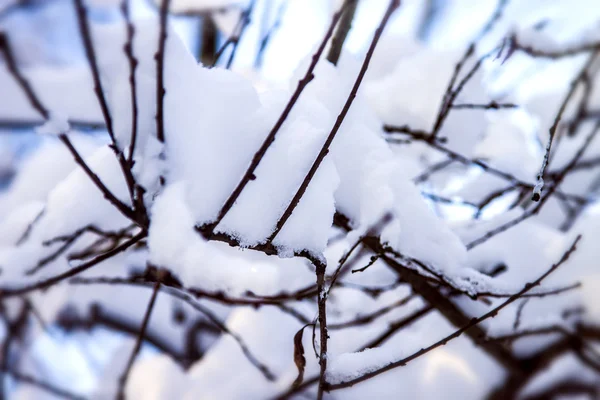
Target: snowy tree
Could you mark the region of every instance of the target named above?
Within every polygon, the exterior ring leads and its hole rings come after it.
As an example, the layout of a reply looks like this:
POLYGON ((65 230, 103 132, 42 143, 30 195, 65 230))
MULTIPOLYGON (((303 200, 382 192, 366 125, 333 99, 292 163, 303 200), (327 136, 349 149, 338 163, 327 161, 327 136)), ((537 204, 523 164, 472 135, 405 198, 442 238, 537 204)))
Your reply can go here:
POLYGON ((3 0, 0 5, 0 388, 3 398, 28 399, 324 399, 426 399, 599 398, 600 388, 600 278, 598 259, 600 168, 600 8, 591 0, 493 0, 474 2, 450 0, 3 0))

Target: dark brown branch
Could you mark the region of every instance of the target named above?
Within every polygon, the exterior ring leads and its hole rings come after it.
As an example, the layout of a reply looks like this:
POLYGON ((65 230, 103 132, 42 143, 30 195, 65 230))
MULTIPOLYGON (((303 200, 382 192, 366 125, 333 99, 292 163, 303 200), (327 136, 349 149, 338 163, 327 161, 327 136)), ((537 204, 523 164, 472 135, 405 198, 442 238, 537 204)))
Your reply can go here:
POLYGON ((374 321, 378 318, 392 311, 393 310, 403 306, 415 298, 415 295, 410 295, 405 297, 398 300, 391 304, 381 308, 371 313, 361 316, 348 321, 339 323, 329 324, 329 329, 343 329, 349 327, 363 325, 368 324, 374 321))
POLYGON ((119 400, 125 400, 125 388, 131 369, 140 350, 145 336, 147 327, 154 307, 161 283, 162 274, 159 270, 158 276, 153 289, 152 294, 147 307, 145 313, 135 344, 127 363, 124 371, 120 377, 118 383, 118 391, 116 397, 119 400))
POLYGON ((34 108, 44 119, 48 119, 50 115, 48 110, 44 107, 32 88, 27 79, 22 75, 17 66, 9 40, 5 32, 0 32, 0 51, 4 56, 5 61, 9 71, 23 91, 27 97, 30 103, 34 108))
MULTIPOLYGON (((104 327, 111 330, 126 334, 134 338, 138 336, 140 328, 138 324, 128 320, 120 316, 102 309, 99 304, 93 304, 90 308, 89 314, 84 316, 79 315, 76 309, 68 307, 61 311, 58 315, 56 322, 59 327, 67 332, 78 330, 88 331, 98 326, 104 327)), ((163 339, 158 335, 147 329, 143 339, 146 343, 157 349, 162 353, 169 355, 172 359, 180 364, 185 368, 189 367, 191 361, 175 350, 169 342, 163 339)))
POLYGON ((122 152, 118 146, 114 132, 112 117, 103 89, 99 70, 87 16, 87 10, 83 3, 83 0, 74 0, 76 13, 78 22, 79 32, 82 38, 87 61, 92 73, 95 94, 98 99, 103 116, 106 124, 106 128, 112 144, 111 147, 116 156, 120 166, 128 188, 129 194, 133 204, 135 204, 134 199, 134 192, 135 180, 122 152))
POLYGON ((25 271, 25 275, 32 275, 36 273, 45 266, 49 263, 55 260, 67 251, 83 233, 83 231, 78 231, 76 235, 72 235, 69 239, 65 240, 61 246, 50 254, 44 257, 37 262, 35 266, 25 271))
POLYGON ((382 344, 399 331, 408 326, 412 324, 421 318, 425 316, 435 309, 431 306, 425 306, 407 316, 401 319, 390 324, 389 328, 365 345, 363 349, 379 347, 382 344))
POLYGON ((98 176, 93 172, 74 147, 66 134, 59 135, 60 140, 64 143, 73 156, 76 162, 83 170, 90 179, 103 195, 105 199, 109 202, 126 217, 137 224, 139 223, 133 210, 116 197, 104 184, 98 176))
POLYGON ((422 196, 437 203, 441 203, 446 204, 467 206, 477 208, 478 206, 471 202, 459 199, 448 198, 432 193, 425 192, 421 192, 422 196))
POLYGON ((533 57, 537 58, 558 59, 566 57, 571 57, 579 55, 583 53, 600 50, 600 42, 592 42, 576 45, 565 49, 553 50, 537 49, 532 46, 523 44, 519 42, 517 36, 513 34, 508 40, 509 44, 509 56, 516 51, 521 51, 533 57))
MULTIPOLYGON (((413 178, 413 183, 421 183, 427 181, 433 174, 446 168, 453 163, 455 160, 451 158, 447 159, 432 165, 426 170, 417 176, 413 178)), ((387 141, 390 142, 389 138, 387 141)), ((394 141, 390 143, 395 143, 394 141)))
MULTIPOLYGON (((20 338, 27 325, 31 304, 28 300, 24 300, 21 305, 16 316, 12 320, 4 308, 4 304, 0 304, 0 311, 4 320, 5 320, 6 328, 4 338, 1 349, 0 358, 0 371, 6 371, 10 369, 11 365, 11 350, 12 344, 20 338)), ((4 381, 3 376, 0 375, 0 398, 4 398, 5 394, 8 390, 4 385, 4 381)))
POLYGON ((496 337, 490 340, 509 342, 513 342, 521 338, 542 335, 557 334, 566 339, 571 346, 570 346, 576 356, 586 365, 598 372, 600 372, 600 354, 586 341, 581 333, 577 332, 571 332, 564 327, 559 325, 553 325, 547 327, 525 330, 502 336, 496 337))
POLYGON ((104 238, 108 238, 117 240, 124 238, 131 238, 131 236, 128 232, 133 229, 136 225, 130 225, 122 229, 115 231, 104 231, 94 225, 88 225, 84 227, 79 229, 71 234, 57 236, 49 240, 45 240, 43 243, 44 246, 49 246, 53 244, 58 243, 67 242, 77 238, 83 234, 87 232, 92 233, 104 238))
POLYGON ((342 282, 338 282, 336 286, 358 290, 362 292, 375 299, 379 297, 382 293, 396 289, 405 283, 398 281, 394 282, 394 283, 382 286, 366 286, 354 283, 341 281, 342 282))
MULTIPOLYGON (((338 278, 342 274, 342 269, 346 264, 349 258, 352 254, 359 246, 361 244, 364 237, 369 236, 378 235, 385 226, 390 223, 393 217, 390 213, 386 213, 375 223, 368 229, 364 236, 360 237, 351 247, 346 254, 343 255, 339 262, 330 282, 329 288, 327 290, 327 296, 335 285, 338 278)), ((363 253, 360 251, 359 256, 363 253)), ((354 270, 351 272, 354 273, 354 270)))
POLYGON ((122 0, 121 5, 121 12, 126 23, 127 35, 127 40, 124 46, 124 51, 129 64, 129 79, 131 98, 132 115, 131 118, 131 128, 129 153, 127 158, 130 170, 133 166, 133 159, 136 145, 137 137, 138 108, 136 82, 135 72, 138 65, 138 61, 135 57, 133 51, 133 40, 135 29, 131 20, 130 9, 130 0, 122 0))
MULTIPOLYGON (((536 291, 532 293, 527 293, 522 296, 522 298, 540 298, 557 295, 577 289, 581 287, 580 281, 575 283, 554 289, 542 290, 536 291)), ((511 297, 511 294, 505 294, 489 292, 477 292, 476 297, 505 298, 511 297)))
POLYGON ((447 114, 449 107, 449 100, 453 90, 456 81, 463 67, 469 58, 474 54, 476 46, 476 42, 472 42, 467 48, 462 57, 455 66, 454 70, 443 97, 440 105, 436 120, 434 123, 430 139, 435 139, 447 114))
POLYGON ((216 23, 211 15, 206 15, 201 17, 200 25, 198 53, 197 58, 203 65, 212 65, 215 59, 217 48, 217 43, 218 33, 216 23))
POLYGON ((19 246, 26 242, 30 236, 32 231, 37 223, 41 220, 45 213, 45 208, 38 213, 32 221, 28 224, 26 229, 25 230, 19 238, 16 243, 16 246, 19 246))
POLYGON ((373 265, 381 256, 379 255, 374 255, 376 256, 371 256, 371 257, 368 263, 363 267, 351 270, 352 274, 356 273, 363 272, 373 265))
POLYGON ((74 0, 75 4, 75 8, 77 15, 79 27, 79 31, 83 41, 86 57, 91 70, 94 82, 94 89, 99 102, 106 125, 107 131, 114 145, 116 143, 113 128, 113 123, 108 104, 103 91, 98 64, 91 35, 89 24, 87 17, 87 10, 83 3, 83 0, 74 0))
POLYGON ((317 287, 318 295, 318 321, 320 333, 320 342, 319 363, 320 367, 318 392, 317 396, 317 400, 322 400, 323 396, 324 386, 326 382, 325 377, 327 365, 327 354, 328 332, 326 312, 326 304, 328 296, 325 289, 325 276, 326 264, 320 262, 315 264, 316 270, 317 287))
POLYGON ((522 315, 523 311, 529 300, 530 299, 524 299, 518 306, 516 314, 514 323, 513 324, 513 329, 516 330, 520 327, 522 315))
MULTIPOLYGON (((566 107, 575 93, 575 91, 579 84, 587 75, 592 65, 600 52, 600 49, 590 56, 582 69, 571 82, 569 89, 560 106, 553 123, 549 130, 549 136, 545 151, 544 157, 542 163, 542 165, 538 174, 538 181, 545 177, 545 172, 552 148, 553 141, 558 127, 566 107)), ((532 199, 534 201, 539 201, 541 198, 541 193, 534 192, 532 199)))
POLYGON ((487 104, 452 104, 451 107, 453 109, 476 109, 491 110, 508 109, 512 109, 520 107, 516 104, 508 103, 498 103, 494 101, 487 104))
POLYGON ((362 241, 362 237, 353 244, 350 248, 340 259, 337 267, 331 279, 329 287, 327 291, 328 295, 333 286, 335 285, 338 278, 343 268, 346 264, 348 260, 355 250, 358 248, 362 241))
POLYGON ((158 49, 155 55, 155 59, 157 68, 156 101, 157 110, 156 113, 156 118, 157 138, 161 143, 165 143, 164 120, 164 97, 165 93, 164 80, 164 67, 165 51, 167 35, 167 17, 171 0, 162 0, 159 15, 160 30, 159 35, 158 49))
POLYGON ((344 11, 342 17, 335 34, 332 39, 332 43, 326 59, 334 65, 338 63, 345 40, 352 27, 352 24, 358 3, 358 0, 346 0, 343 7, 344 11))

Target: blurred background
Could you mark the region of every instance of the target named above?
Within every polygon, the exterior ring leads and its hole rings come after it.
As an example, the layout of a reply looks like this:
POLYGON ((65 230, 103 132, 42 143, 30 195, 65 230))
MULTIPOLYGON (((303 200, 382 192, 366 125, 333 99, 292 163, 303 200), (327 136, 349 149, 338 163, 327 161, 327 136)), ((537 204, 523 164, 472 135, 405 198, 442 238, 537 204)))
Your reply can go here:
MULTIPOLYGON (((72 117, 71 125, 86 138, 79 140, 82 153, 88 154, 100 143, 106 143, 102 119, 91 88, 81 86, 80 74, 88 74, 72 0, 0 0, 0 29, 10 37, 17 64, 26 72, 42 98, 72 117)), ((461 53, 476 39, 498 6, 497 0, 403 0, 402 5, 389 24, 374 57, 366 81, 373 82, 395 72, 397 63, 427 49, 433 54, 454 54, 449 58, 421 58, 422 69, 406 73, 412 74, 396 95, 409 93, 415 98, 406 102, 418 103, 422 97, 438 96, 436 76, 438 64, 447 60, 444 71, 451 71, 461 53)), ((216 61, 217 67, 227 67, 250 80, 259 91, 293 87, 300 63, 313 53, 341 0, 256 0, 235 55, 229 66, 231 46, 216 61)), ((0 218, 9 218, 17 206, 30 202, 43 201, 48 193, 74 166, 53 138, 36 134, 35 128, 41 121, 15 86, 5 69, 0 70, 0 218), (27 182, 18 179, 18 171, 29 170, 27 182), (49 149, 31 158, 41 147, 49 149)), ((513 115, 530 137, 528 146, 538 149, 528 175, 539 168, 539 144, 543 142, 561 93, 567 89, 574 71, 581 65, 581 58, 554 60, 535 58, 519 53, 504 59, 492 56, 484 63, 478 83, 493 100, 526 106, 535 116, 513 115)), ((114 353, 119 351, 128 335, 103 326, 87 326, 67 315, 44 328, 44 333, 37 336, 29 351, 28 362, 48 380, 82 394, 92 393, 114 353)), ((596 0, 512 0, 506 5, 502 17, 476 47, 478 57, 488 53, 513 32, 532 30, 541 34, 555 46, 576 42, 600 24, 600 3, 596 0)), ((249 5, 248 1, 214 0, 172 0, 171 23, 197 61, 209 66, 215 61, 215 53, 236 31, 249 5)), ((361 60, 376 28, 388 4, 388 0, 361 0, 341 58, 361 60)), ((122 26, 121 2, 116 0, 87 0, 90 19, 100 26, 122 26)), ((132 19, 155 22, 159 5, 152 0, 131 0, 132 19)), ((469 207, 458 204, 446 205, 441 212, 449 220, 470 219, 469 207)), ((487 218, 498 215, 514 198, 507 198, 486 210, 487 218)), ((465 179, 444 183, 454 187, 454 192, 466 199, 470 194, 459 190, 465 179)), ((144 345, 140 359, 159 352, 155 346, 144 345)), ((15 394, 20 384, 9 378, 4 378, 15 394)), ((203 346, 208 348, 214 339, 207 333, 203 346)), ((27 216, 35 215, 39 209, 33 206, 27 216)), ((375 107, 378 115, 384 116, 386 111, 375 107)), ((457 370, 464 368, 455 359, 457 370)), ((508 149, 515 155, 520 149, 508 149)))

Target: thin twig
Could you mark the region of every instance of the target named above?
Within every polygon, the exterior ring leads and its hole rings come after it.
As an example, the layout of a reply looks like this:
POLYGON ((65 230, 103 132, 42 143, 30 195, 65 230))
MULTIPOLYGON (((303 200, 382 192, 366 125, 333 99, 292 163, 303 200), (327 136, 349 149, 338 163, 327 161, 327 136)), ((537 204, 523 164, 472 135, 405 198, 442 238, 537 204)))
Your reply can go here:
POLYGON ((119 199, 109 190, 98 176, 91 169, 83 159, 71 142, 67 135, 63 133, 59 135, 60 140, 63 142, 71 153, 76 162, 99 190, 103 194, 104 198, 108 201, 127 218, 133 222, 138 223, 136 216, 133 210, 119 199))
POLYGON ((127 40, 124 49, 125 54, 129 64, 129 78, 131 98, 132 115, 131 118, 131 129, 129 153, 127 158, 130 170, 133 166, 133 158, 135 150, 137 138, 138 106, 137 98, 136 79, 135 72, 138 65, 138 61, 135 57, 133 51, 133 39, 135 31, 135 28, 131 20, 130 9, 130 0, 122 0, 121 5, 121 12, 126 22, 127 34, 127 40))
POLYGON ((134 192, 135 180, 131 171, 126 161, 122 151, 118 146, 114 132, 113 122, 108 103, 105 96, 102 85, 99 68, 93 43, 87 14, 88 12, 82 0, 74 0, 75 4, 75 9, 78 22, 79 31, 83 41, 87 61, 92 73, 94 85, 94 90, 99 103, 106 124, 106 128, 112 144, 111 147, 116 156, 120 166, 128 188, 129 194, 133 204, 135 204, 134 199, 134 192))
POLYGON ((256 0, 250 0, 248 7, 241 13, 240 18, 234 32, 233 36, 229 38, 223 46, 217 53, 215 57, 215 63, 217 62, 224 51, 230 44, 232 44, 232 48, 226 65, 226 69, 230 69, 234 60, 239 44, 244 33, 251 21, 251 16, 256 0))
POLYGON ((125 400, 125 387, 133 364, 141 348, 154 306, 160 289, 162 274, 159 272, 147 307, 145 313, 135 344, 127 363, 125 369, 119 379, 118 384, 118 390, 116 398, 119 400, 125 400))
POLYGON ((44 119, 48 119, 50 115, 48 110, 44 107, 32 88, 27 79, 22 75, 17 66, 8 37, 5 32, 0 32, 0 51, 4 56, 5 61, 10 73, 15 79, 26 95, 30 103, 44 119))
POLYGON ((280 26, 288 4, 290 0, 286 0, 282 2, 277 12, 274 22, 268 30, 264 35, 260 41, 254 64, 254 68, 258 69, 262 66, 264 54, 269 43, 280 26))
MULTIPOLYGON (((545 176, 545 172, 552 148, 552 146, 555 135, 563 114, 569 102, 575 93, 575 91, 582 79, 584 79, 589 72, 590 68, 596 59, 596 58, 600 52, 600 49, 591 55, 586 62, 581 70, 571 82, 568 91, 561 104, 552 125, 549 130, 549 136, 540 170, 537 179, 542 182, 542 180, 545 176)), ((541 187, 539 187, 540 193, 534 192, 532 199, 534 201, 539 201, 541 198, 541 187)))
POLYGON ((317 400, 322 400, 323 396, 324 386, 326 382, 325 377, 327 365, 327 355, 328 333, 326 313, 326 304, 328 296, 325 290, 325 275, 326 265, 320 262, 315 264, 316 270, 317 287, 318 295, 318 318, 320 334, 320 342, 319 363, 320 367, 318 395, 317 396, 317 400))
POLYGON ((155 59, 157 68, 156 99, 156 104, 157 108, 156 115, 157 138, 161 143, 165 143, 164 118, 164 96, 166 92, 164 85, 164 64, 167 33, 167 18, 171 0, 162 0, 159 16, 160 31, 159 36, 158 49, 155 55, 155 59))
POLYGON ((147 233, 142 231, 130 239, 113 249, 104 253, 89 261, 55 276, 42 280, 36 283, 31 284, 18 288, 12 288, 8 287, 4 288, 0 288, 0 298, 5 298, 24 295, 33 291, 46 289, 64 280, 75 276, 108 259, 124 251, 146 237, 147 233))

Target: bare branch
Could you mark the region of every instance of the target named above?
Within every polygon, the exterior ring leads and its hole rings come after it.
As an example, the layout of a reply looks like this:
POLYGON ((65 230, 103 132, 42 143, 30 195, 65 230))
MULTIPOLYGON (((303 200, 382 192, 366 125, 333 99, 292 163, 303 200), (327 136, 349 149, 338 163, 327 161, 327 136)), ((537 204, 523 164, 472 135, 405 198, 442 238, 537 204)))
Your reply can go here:
POLYGON ((117 247, 107 252, 102 254, 91 260, 55 276, 45 279, 41 281, 18 288, 4 287, 6 288, 0 288, 0 299, 5 298, 24 295, 33 291, 46 289, 64 280, 75 276, 108 259, 124 251, 146 237, 147 233, 142 231, 117 247))
POLYGON ((578 236, 567 251, 563 255, 559 261, 551 266, 547 271, 535 280, 525 285, 522 290, 515 294, 499 305, 481 316, 473 319, 467 324, 450 335, 431 345, 409 356, 396 361, 392 362, 385 366, 366 373, 356 378, 343 382, 327 385, 327 390, 336 390, 349 387, 397 367, 405 366, 409 362, 439 347, 460 336, 470 328, 489 318, 495 317, 498 312, 519 299, 526 293, 539 284, 548 276, 564 263, 575 250, 577 244, 582 236, 578 236))
POLYGON ((130 371, 141 348, 142 343, 144 339, 146 331, 155 303, 160 287, 163 274, 159 270, 158 276, 142 322, 134 348, 130 355, 124 371, 120 377, 118 383, 118 391, 116 397, 119 400, 125 400, 125 388, 130 371))
POLYGON ((346 0, 343 7, 344 11, 340 23, 332 40, 332 44, 327 55, 327 60, 334 65, 338 63, 345 40, 352 27, 352 23, 357 6, 359 0, 346 0))
POLYGON ((157 139, 164 144, 165 139, 164 124, 164 97, 165 93, 164 80, 164 62, 167 33, 167 17, 171 0, 162 0, 159 15, 160 27, 158 49, 155 55, 155 59, 157 68, 156 101, 157 110, 156 113, 156 117, 157 139))

